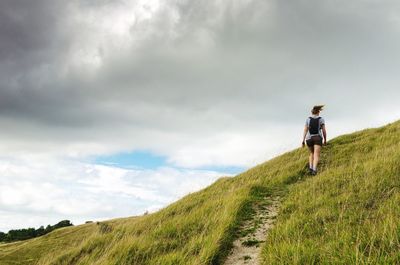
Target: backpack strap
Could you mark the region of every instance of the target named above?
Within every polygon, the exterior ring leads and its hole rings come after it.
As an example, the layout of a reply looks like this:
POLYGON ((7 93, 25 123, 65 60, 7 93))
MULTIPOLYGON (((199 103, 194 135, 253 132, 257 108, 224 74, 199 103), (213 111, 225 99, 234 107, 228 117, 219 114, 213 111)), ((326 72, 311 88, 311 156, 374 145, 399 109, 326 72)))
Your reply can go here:
POLYGON ((309 117, 309 119, 315 119, 319 121, 322 117, 312 118, 314 117, 309 117))

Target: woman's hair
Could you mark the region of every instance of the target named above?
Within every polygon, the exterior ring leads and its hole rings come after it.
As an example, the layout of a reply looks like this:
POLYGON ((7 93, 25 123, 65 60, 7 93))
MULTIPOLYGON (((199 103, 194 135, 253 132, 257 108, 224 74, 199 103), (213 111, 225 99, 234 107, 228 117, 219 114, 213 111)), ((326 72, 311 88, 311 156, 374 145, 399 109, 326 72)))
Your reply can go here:
POLYGON ((317 105, 313 107, 311 111, 313 115, 314 114, 318 114, 319 112, 323 110, 324 105, 317 105))

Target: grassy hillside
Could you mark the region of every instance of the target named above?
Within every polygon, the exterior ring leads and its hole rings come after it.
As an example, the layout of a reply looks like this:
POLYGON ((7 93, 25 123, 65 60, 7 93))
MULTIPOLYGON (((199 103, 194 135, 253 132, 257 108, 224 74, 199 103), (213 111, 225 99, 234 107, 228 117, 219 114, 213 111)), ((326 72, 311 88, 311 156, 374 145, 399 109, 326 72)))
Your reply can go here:
POLYGON ((223 178, 201 191, 193 193, 155 213, 144 216, 112 220, 98 224, 94 223, 57 230, 43 237, 17 243, 0 245, 0 264, 221 264, 235 237, 238 224, 252 214, 250 204, 266 194, 284 196, 282 208, 276 224, 262 250, 262 257, 265 264, 303 264, 332 263, 353 264, 400 263, 400 191, 400 122, 380 128, 366 130, 334 139, 324 150, 320 174, 312 177, 306 175, 307 149, 298 149, 280 156, 232 178, 223 178))
POLYGON ((291 187, 286 200, 283 204, 277 224, 263 250, 263 257, 266 264, 279 264, 283 263, 302 264, 332 263, 337 264, 400 264, 400 122, 395 123, 381 128, 366 130, 337 138, 331 141, 325 153, 324 162, 324 170, 317 176, 291 187))

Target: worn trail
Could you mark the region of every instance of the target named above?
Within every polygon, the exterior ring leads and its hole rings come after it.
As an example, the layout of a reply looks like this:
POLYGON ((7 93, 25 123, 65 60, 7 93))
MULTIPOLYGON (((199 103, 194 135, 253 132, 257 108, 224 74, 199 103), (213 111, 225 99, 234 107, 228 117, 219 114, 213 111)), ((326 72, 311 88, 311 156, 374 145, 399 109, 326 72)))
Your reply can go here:
POLYGON ((280 197, 272 197, 266 196, 261 201, 252 206, 255 212, 253 217, 242 224, 239 231, 240 237, 233 242, 233 247, 224 264, 229 265, 260 264, 260 254, 262 247, 261 247, 267 236, 269 230, 273 227, 278 211, 280 204, 280 197))

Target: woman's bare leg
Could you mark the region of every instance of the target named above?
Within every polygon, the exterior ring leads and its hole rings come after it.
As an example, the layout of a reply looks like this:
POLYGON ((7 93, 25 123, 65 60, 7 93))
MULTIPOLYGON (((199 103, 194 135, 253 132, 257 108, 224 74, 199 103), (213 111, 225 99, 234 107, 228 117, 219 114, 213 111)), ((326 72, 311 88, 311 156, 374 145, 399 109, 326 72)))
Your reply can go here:
POLYGON ((314 149, 313 164, 313 168, 316 172, 317 168, 317 166, 319 162, 320 158, 320 156, 321 146, 319 145, 314 145, 314 149))
POLYGON ((309 157, 309 168, 313 169, 311 168, 313 168, 314 154, 314 149, 313 147, 309 147, 310 152, 309 157))

